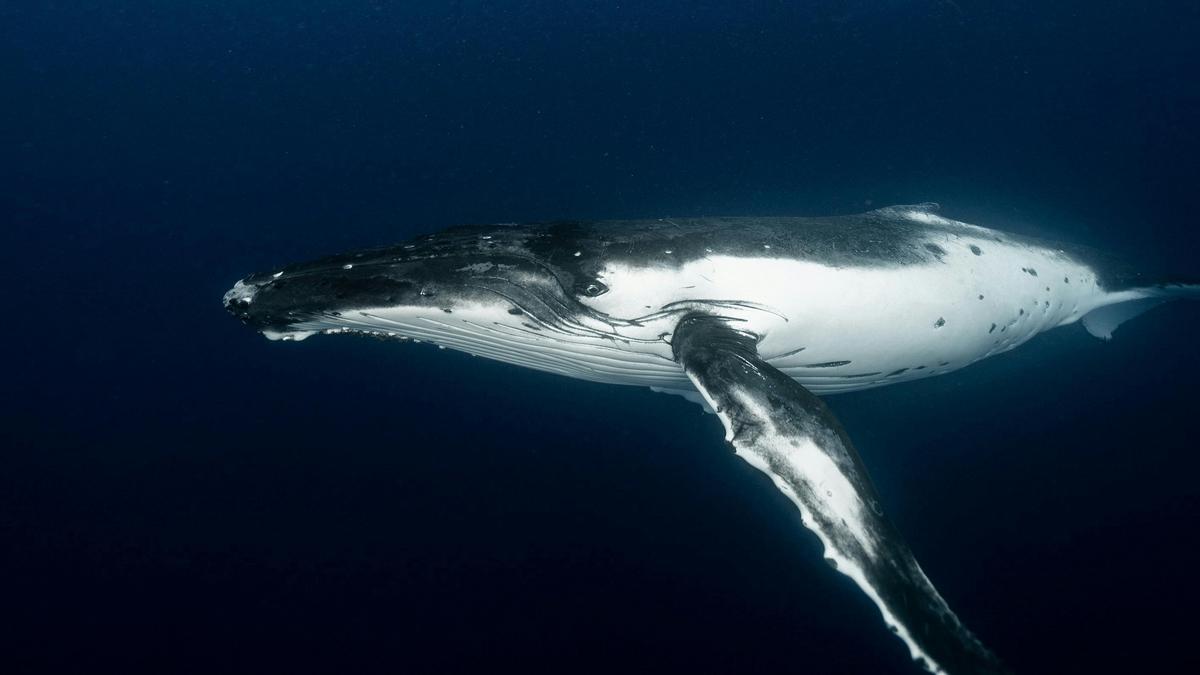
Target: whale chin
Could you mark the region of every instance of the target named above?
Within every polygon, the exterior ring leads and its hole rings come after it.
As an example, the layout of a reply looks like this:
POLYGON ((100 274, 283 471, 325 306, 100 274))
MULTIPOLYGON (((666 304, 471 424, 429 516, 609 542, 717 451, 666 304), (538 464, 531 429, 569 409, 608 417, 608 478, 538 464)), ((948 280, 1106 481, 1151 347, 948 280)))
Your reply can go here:
POLYGON ((312 330, 291 330, 285 329, 281 330, 273 329, 264 329, 260 331, 263 336, 272 341, 293 341, 298 342, 317 334, 320 331, 312 330))

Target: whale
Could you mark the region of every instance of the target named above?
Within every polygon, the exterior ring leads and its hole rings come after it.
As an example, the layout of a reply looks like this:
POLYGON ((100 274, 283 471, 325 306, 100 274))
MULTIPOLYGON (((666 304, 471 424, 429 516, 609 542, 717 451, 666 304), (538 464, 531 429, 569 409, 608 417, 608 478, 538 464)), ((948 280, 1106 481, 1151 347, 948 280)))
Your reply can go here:
POLYGON ((935 203, 892 206, 858 214, 821 217, 719 217, 470 225, 427 234, 399 244, 339 254, 246 276, 225 293, 223 304, 236 317, 271 340, 300 341, 315 335, 354 334, 404 342, 425 342, 506 363, 597 382, 645 387, 691 399, 719 418, 733 452, 764 474, 796 508, 802 526, 817 536, 829 566, 849 578, 877 606, 885 626, 905 644, 914 662, 929 672, 953 674, 1010 672, 943 600, 890 520, 850 437, 821 397, 947 374, 1022 345, 1040 333, 1079 322, 1089 334, 1108 341, 1122 323, 1170 299, 1200 299, 1198 279, 1147 274, 1099 250, 994 230, 945 217, 935 203))

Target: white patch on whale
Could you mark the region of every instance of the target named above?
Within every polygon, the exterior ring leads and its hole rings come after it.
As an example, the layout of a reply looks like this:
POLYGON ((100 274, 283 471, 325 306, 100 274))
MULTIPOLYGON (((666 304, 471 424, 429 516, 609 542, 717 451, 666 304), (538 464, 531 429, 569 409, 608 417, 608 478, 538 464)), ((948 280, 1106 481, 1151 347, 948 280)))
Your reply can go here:
MULTIPOLYGON (((645 317, 647 304, 656 309, 670 303, 705 300, 752 301, 757 308, 725 306, 713 311, 736 320, 738 327, 761 336, 758 348, 764 359, 816 393, 828 394, 857 390, 949 372, 1018 346, 1042 331, 1071 322, 1115 298, 1101 289, 1088 267, 1056 251, 1018 243, 996 241, 994 236, 973 237, 935 233, 926 241, 942 250, 937 259, 917 264, 863 267, 839 267, 792 258, 712 255, 678 266, 609 263, 597 277, 611 290, 602 296, 580 300, 591 308, 620 319, 645 317), (849 364, 836 367, 811 366, 849 360, 849 364), (1076 283, 1060 281, 1070 276, 1076 283)), ((621 328, 622 334, 646 337, 663 329, 662 322, 648 322, 643 329, 621 328)), ((916 212, 920 218, 940 218, 931 214, 916 212)))
MULTIPOLYGON (((794 447, 770 422, 756 432, 765 450, 781 458, 783 464, 805 468, 797 473, 816 477, 817 488, 828 487, 834 498, 827 500, 831 511, 825 514, 827 521, 844 523, 848 530, 873 557, 876 543, 865 527, 861 509, 870 508, 857 499, 857 492, 834 462, 807 438, 794 447)), ((932 674, 946 675, 946 671, 919 646, 909 627, 905 625, 888 609, 879 592, 868 579, 862 568, 853 558, 842 553, 836 545, 833 535, 817 526, 817 521, 788 481, 773 470, 765 458, 754 452, 739 452, 738 456, 771 479, 774 484, 798 509, 804 526, 816 535, 822 545, 825 557, 833 562, 837 571, 850 578, 879 609, 886 625, 905 643, 913 660, 921 660, 932 674)), ((710 409, 714 409, 726 430, 726 441, 734 443, 734 423, 708 395, 701 383, 692 379, 710 409)), ((771 415, 767 411, 759 410, 754 398, 746 392, 735 389, 730 392, 749 410, 755 410, 754 419, 770 421, 771 415)))

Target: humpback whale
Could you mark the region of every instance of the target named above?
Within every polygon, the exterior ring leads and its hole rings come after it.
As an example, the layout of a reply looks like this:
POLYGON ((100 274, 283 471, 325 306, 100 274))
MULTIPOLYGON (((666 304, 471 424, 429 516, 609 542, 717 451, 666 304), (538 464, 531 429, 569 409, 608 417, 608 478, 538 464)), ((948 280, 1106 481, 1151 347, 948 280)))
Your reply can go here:
POLYGON ((830 566, 851 579, 877 606, 887 627, 906 644, 914 661, 932 673, 1002 673, 1007 669, 963 624, 937 592, 888 518, 851 439, 819 397, 942 375, 1017 347, 1041 332, 1079 321, 1091 335, 1108 340, 1121 323, 1171 298, 1200 298, 1200 283, 1146 276, 1097 251, 998 231, 943 217, 934 203, 883 208, 858 215, 806 218, 702 218, 464 226, 422 236, 402 244, 341 254, 245 277, 224 295, 229 312, 273 340, 296 341, 317 334, 354 334, 426 342, 521 366, 606 383, 644 386, 690 398, 717 415, 736 454, 767 475, 799 511, 801 523, 819 538, 830 566))

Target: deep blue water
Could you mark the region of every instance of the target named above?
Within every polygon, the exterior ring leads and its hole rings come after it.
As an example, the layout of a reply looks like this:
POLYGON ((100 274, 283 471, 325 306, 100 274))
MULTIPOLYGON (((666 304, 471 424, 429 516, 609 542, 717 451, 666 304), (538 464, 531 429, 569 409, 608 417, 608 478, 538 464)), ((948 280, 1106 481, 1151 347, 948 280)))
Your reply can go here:
MULTIPOLYGON (((219 298, 237 277, 275 265, 466 223, 568 218, 849 213, 891 203, 938 201, 958 219, 1104 246, 1148 267, 1200 271, 1196 202, 1200 168, 1200 9, 1180 2, 930 0, 658 3, 562 2, 9 2, 0 3, 0 214, 6 362, 0 461, 0 672, 681 672, 914 673, 905 652, 852 583, 827 568, 787 502, 723 446, 718 421, 677 397, 565 379, 426 347, 341 338, 270 344, 226 316, 219 298)), ((870 466, 891 515, 957 613, 1019 673, 1171 673, 1195 670, 1200 459, 1195 441, 1200 305, 1177 303, 1147 313, 1102 344, 1076 325, 1049 333, 1016 351, 942 378, 830 399, 870 466)))

